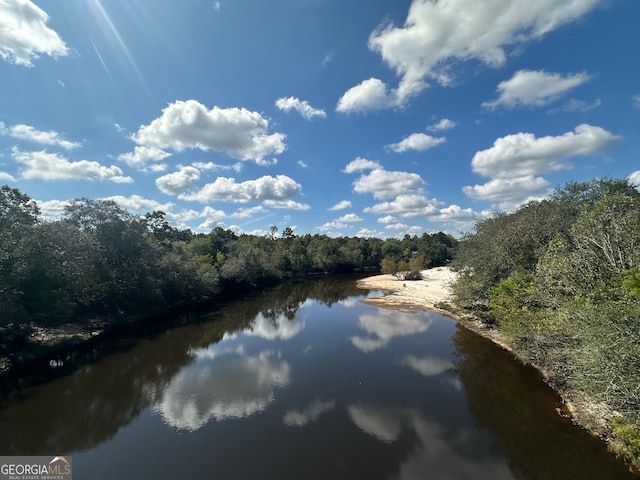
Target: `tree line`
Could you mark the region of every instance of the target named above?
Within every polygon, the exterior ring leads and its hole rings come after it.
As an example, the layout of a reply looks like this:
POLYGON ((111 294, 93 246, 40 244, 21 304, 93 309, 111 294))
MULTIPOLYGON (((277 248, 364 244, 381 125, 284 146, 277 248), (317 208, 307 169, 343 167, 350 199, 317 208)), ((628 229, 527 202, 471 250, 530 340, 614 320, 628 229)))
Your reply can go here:
POLYGON ((166 311, 172 308, 218 298, 227 293, 253 289, 280 281, 310 274, 347 272, 367 268, 378 268, 384 257, 399 262, 420 254, 425 266, 444 264, 452 258, 457 242, 452 236, 441 233, 383 240, 375 238, 343 237, 334 238, 324 235, 296 235, 290 227, 281 232, 273 225, 265 236, 240 234, 218 227, 205 234, 171 226, 162 211, 154 211, 141 216, 131 214, 112 201, 83 198, 71 201, 58 220, 43 220, 37 203, 19 190, 5 185, 0 188, 0 327, 4 333, 26 334, 33 325, 49 326, 100 317, 111 323, 124 322, 166 311))
POLYGON ((454 287, 455 304, 503 332, 520 355, 547 372, 552 385, 570 398, 587 398, 591 404, 605 406, 609 423, 609 445, 615 451, 640 467, 640 195, 636 186, 625 180, 602 178, 584 182, 571 182, 556 190, 548 200, 529 202, 513 212, 499 214, 476 224, 474 230, 463 236, 453 265, 460 275, 454 287))

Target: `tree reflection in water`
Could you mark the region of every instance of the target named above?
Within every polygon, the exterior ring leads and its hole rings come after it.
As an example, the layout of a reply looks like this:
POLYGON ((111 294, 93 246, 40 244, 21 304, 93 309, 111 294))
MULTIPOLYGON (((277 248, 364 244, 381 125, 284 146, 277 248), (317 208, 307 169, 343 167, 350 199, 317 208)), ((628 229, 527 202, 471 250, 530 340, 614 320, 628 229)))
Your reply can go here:
POLYGON ((455 364, 459 379, 468 397, 469 408, 477 421, 492 432, 501 449, 507 453, 516 478, 527 479, 557 478, 582 480, 586 478, 601 479, 625 479, 634 478, 622 464, 604 450, 601 440, 589 436, 576 434, 578 428, 568 420, 560 421, 555 408, 561 406, 561 399, 543 383, 539 372, 518 362, 509 352, 498 348, 490 341, 458 326, 453 339, 458 355, 455 364))

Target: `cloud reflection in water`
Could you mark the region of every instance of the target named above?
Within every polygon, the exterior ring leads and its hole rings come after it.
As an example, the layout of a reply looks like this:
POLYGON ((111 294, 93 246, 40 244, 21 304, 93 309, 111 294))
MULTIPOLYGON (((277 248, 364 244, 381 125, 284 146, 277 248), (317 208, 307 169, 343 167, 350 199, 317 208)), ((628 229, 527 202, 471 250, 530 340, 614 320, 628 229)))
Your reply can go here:
POLYGON ((153 408, 160 413, 166 423, 176 428, 193 431, 200 428, 212 419, 217 420, 246 417, 264 410, 273 398, 276 388, 286 387, 290 382, 290 365, 280 358, 280 353, 272 351, 262 351, 256 356, 244 356, 229 350, 218 353, 232 356, 224 359, 217 358, 214 362, 202 358, 206 355, 200 355, 201 359, 188 368, 184 369, 175 376, 165 390, 162 401, 153 408))
POLYGON ((366 314, 360 315, 358 323, 360 327, 366 331, 369 335, 365 337, 359 336, 353 336, 349 339, 355 347, 366 353, 377 350, 386 346, 394 337, 410 335, 426 331, 431 325, 432 319, 420 313, 405 313, 380 309, 378 313, 374 314, 366 314))

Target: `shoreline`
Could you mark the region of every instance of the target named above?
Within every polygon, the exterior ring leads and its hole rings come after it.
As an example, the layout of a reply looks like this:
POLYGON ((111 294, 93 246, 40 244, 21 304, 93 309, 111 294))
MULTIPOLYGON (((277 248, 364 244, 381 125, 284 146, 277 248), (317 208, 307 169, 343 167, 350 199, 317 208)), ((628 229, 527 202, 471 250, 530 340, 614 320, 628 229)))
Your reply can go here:
POLYGON ((399 310, 410 313, 419 310, 427 310, 434 311, 451 318, 467 329, 491 341, 498 346, 510 352, 518 361, 532 366, 541 373, 543 379, 561 398, 564 408, 556 413, 560 416, 571 419, 575 425, 606 442, 611 439, 611 431, 608 423, 615 414, 608 406, 594 403, 579 392, 564 391, 553 384, 553 374, 524 358, 518 352, 498 329, 491 328, 471 314, 456 311, 451 302, 452 296, 451 287, 458 275, 449 267, 437 267, 421 271, 422 280, 399 280, 391 274, 370 276, 359 280, 356 284, 359 288, 384 291, 381 296, 363 299, 363 303, 383 308, 399 310))

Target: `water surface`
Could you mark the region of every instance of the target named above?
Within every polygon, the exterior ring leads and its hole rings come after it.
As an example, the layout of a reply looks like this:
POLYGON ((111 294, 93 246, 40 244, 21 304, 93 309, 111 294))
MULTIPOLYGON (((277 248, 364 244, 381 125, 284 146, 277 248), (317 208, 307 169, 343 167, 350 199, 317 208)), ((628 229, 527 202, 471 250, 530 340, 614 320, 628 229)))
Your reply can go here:
POLYGON ((434 312, 402 313, 361 304, 365 292, 354 287, 354 278, 330 278, 283 286, 206 313, 195 323, 127 342, 127 347, 43 385, 24 389, 14 400, 0 407, 0 454, 71 455, 77 479, 249 479, 377 478, 407 479, 635 479, 598 441, 555 413, 560 401, 533 370, 522 366, 505 351, 434 312))

